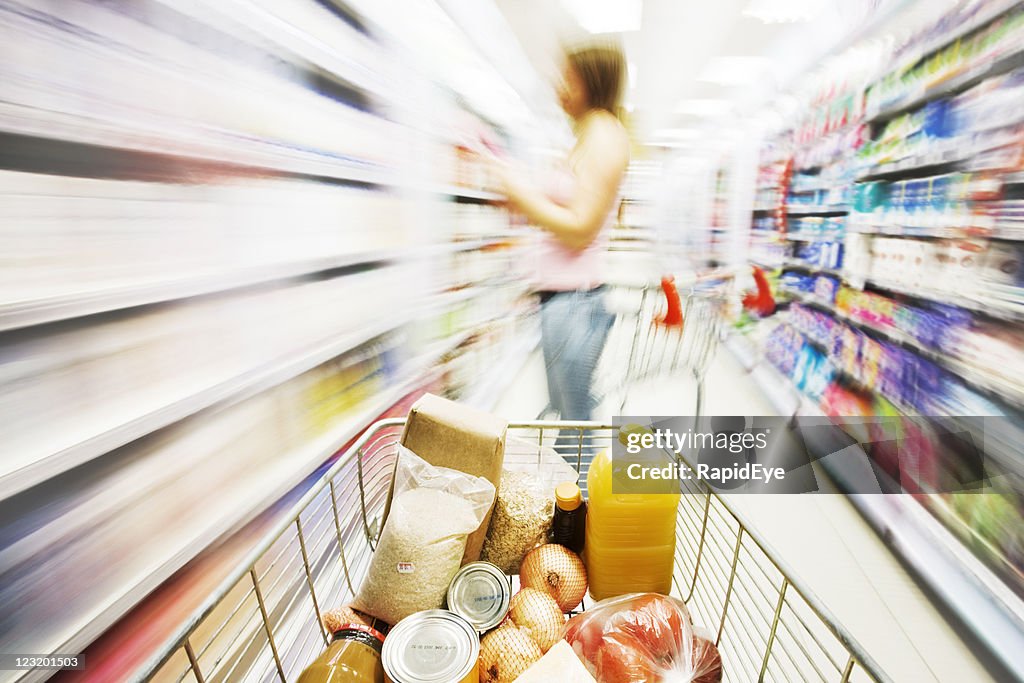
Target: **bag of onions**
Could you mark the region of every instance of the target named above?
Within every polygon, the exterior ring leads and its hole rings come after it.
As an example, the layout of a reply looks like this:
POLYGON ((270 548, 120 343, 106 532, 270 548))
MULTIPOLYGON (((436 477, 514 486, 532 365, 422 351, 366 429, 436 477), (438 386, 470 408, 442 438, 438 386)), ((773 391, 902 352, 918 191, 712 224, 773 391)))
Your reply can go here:
POLYGON ((569 612, 579 604, 587 593, 588 583, 586 568, 580 557, 562 545, 548 544, 537 547, 526 555, 520 567, 520 580, 522 588, 535 588, 549 593, 555 600, 563 612, 569 612))
POLYGON ((566 627, 565 639, 600 683, 720 683, 723 675, 721 658, 717 648, 711 641, 695 634, 687 608, 681 601, 660 594, 646 593, 621 596, 597 603, 587 611, 570 619, 566 627))

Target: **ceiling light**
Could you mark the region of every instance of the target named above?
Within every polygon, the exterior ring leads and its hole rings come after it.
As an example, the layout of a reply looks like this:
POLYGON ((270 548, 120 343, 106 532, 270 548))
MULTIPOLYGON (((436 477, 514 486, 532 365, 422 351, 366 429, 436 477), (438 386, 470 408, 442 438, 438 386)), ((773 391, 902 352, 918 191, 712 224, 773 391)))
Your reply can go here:
POLYGON ((762 79, 771 63, 768 58, 756 56, 729 56, 714 58, 703 71, 699 80, 706 82, 729 86, 737 86, 748 85, 762 79))
POLYGON ((584 29, 593 34, 636 31, 640 30, 642 17, 642 0, 561 0, 564 6, 584 29))
POLYGON ((675 109, 675 113, 704 117, 708 117, 719 116, 727 114, 732 110, 732 103, 726 100, 714 99, 691 99, 680 102, 675 109))
POLYGON ((755 18, 766 24, 773 24, 807 22, 818 17, 824 8, 824 0, 751 0, 743 12, 744 16, 755 18))

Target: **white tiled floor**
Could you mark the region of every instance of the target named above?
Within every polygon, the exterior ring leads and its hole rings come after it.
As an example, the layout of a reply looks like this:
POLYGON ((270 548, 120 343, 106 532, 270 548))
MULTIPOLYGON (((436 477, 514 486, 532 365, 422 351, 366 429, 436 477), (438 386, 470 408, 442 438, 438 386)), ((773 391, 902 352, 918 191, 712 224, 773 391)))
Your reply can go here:
MULTIPOLYGON (((895 682, 983 682, 992 680, 957 633, 846 499, 837 495, 732 496, 728 502, 773 545, 775 550, 895 682)), ((708 373, 705 414, 728 415, 774 415, 774 408, 727 350, 721 348, 708 373)), ((646 415, 684 415, 693 413, 694 382, 684 377, 647 383, 630 391, 625 414, 646 415)), ((511 420, 533 420, 547 403, 542 357, 533 353, 513 385, 499 401, 495 412, 511 420)), ((608 400, 595 419, 609 420, 618 407, 618 400, 608 400)))

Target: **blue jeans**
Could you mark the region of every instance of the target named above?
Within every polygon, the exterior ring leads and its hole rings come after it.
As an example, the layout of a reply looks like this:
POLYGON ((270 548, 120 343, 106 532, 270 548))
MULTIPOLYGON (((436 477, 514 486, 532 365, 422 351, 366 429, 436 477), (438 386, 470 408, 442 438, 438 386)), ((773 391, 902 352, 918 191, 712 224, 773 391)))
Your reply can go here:
MULTIPOLYGON (((562 420, 581 421, 590 420, 597 403, 592 391, 594 373, 614 320, 614 315, 606 310, 602 289, 597 290, 560 292, 551 297, 541 308, 542 345, 551 404, 562 420)), ((579 449, 579 432, 561 433, 557 441, 556 451, 576 454, 579 449)))

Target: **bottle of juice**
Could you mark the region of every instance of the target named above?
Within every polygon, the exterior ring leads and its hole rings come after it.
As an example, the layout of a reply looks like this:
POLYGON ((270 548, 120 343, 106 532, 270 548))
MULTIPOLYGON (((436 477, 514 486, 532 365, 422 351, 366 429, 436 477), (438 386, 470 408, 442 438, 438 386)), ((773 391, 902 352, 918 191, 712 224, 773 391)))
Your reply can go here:
MULTIPOLYGON (((583 558, 587 569, 591 596, 597 600, 634 592, 655 592, 667 594, 671 591, 674 557, 676 521, 680 497, 677 479, 673 493, 649 493, 631 492, 623 463, 614 463, 607 449, 594 458, 587 476, 589 498, 583 558), (613 492, 613 482, 617 482, 617 492, 613 492)), ((637 456, 648 462, 661 461, 666 465, 671 462, 667 453, 656 451, 637 456)))

